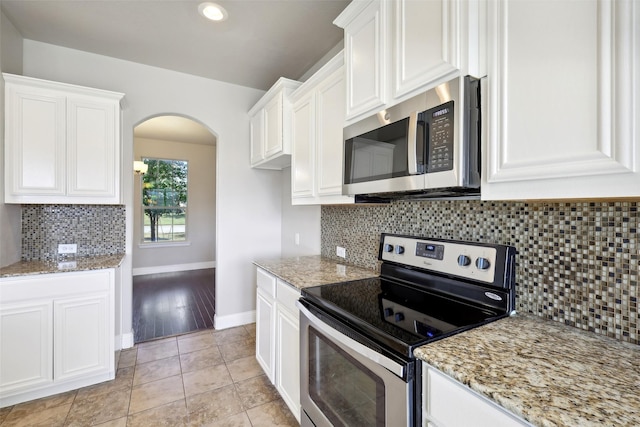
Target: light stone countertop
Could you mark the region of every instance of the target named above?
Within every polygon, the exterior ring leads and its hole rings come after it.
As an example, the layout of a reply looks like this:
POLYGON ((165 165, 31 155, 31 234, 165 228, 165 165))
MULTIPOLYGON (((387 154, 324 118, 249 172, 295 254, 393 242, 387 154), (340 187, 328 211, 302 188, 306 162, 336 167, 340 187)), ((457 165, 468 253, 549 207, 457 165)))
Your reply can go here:
POLYGON ((346 264, 342 264, 319 255, 309 256, 254 261, 255 265, 269 272, 284 281, 299 289, 312 286, 375 277, 379 275, 376 271, 350 265, 346 264))
POLYGON ((640 346, 615 340, 532 315, 518 314, 418 348, 414 353, 417 357, 490 399, 536 426, 640 426, 640 346))
POLYGON ((61 269, 57 261, 22 261, 0 268, 0 278, 55 273, 84 271, 113 268, 118 267, 123 261, 125 254, 116 254, 114 255, 106 255, 79 257, 67 260, 61 269), (75 266, 67 262, 75 262, 75 266))

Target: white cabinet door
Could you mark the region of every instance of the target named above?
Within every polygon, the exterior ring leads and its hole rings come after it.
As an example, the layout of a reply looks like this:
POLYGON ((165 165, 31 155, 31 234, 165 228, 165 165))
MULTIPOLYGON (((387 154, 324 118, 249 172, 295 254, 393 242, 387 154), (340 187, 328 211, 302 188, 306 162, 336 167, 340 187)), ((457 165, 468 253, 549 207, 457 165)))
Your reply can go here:
POLYGON ((300 82, 284 78, 280 78, 251 109, 249 113, 251 129, 251 164, 253 168, 280 170, 291 165, 291 125, 292 107, 289 98, 292 92, 300 86, 300 82))
POLYGON ((485 154, 482 190, 482 198, 487 200, 612 197, 636 197, 640 195, 640 141, 637 130, 637 113, 639 109, 640 87, 637 83, 639 62, 638 35, 640 31, 640 5, 637 1, 565 0, 550 1, 523 0, 489 2, 488 17, 488 145, 482 150, 485 154))
POLYGON ((264 108, 265 132, 265 157, 269 157, 279 152, 283 151, 283 127, 282 123, 283 119, 283 96, 281 92, 271 100, 264 108))
MULTIPOLYGON (((345 46, 346 78, 346 118, 350 119, 380 109, 387 102, 386 95, 388 35, 387 27, 388 13, 387 1, 373 0, 353 18, 345 17, 347 21, 346 26, 338 21, 335 22, 345 30, 344 42, 345 46)), ((354 7, 359 8, 360 6, 354 3, 354 7)))
POLYGON ((91 97, 76 97, 68 97, 67 110, 67 127, 68 131, 67 140, 67 195, 74 196, 97 198, 114 203, 119 202, 119 164, 120 160, 119 143, 119 105, 117 101, 112 101, 91 97))
POLYGON ((6 84, 6 95, 5 132, 6 136, 5 159, 5 202, 20 202, 22 196, 64 196, 66 191, 65 177, 66 155, 66 97, 60 93, 21 85, 6 84))
POLYGON ((315 195, 315 150, 316 140, 315 136, 316 130, 315 93, 311 92, 296 102, 293 107, 292 134, 293 147, 292 154, 292 198, 296 199, 305 198, 313 198, 315 195))
POLYGON ((264 110, 260 108, 251 118, 250 124, 251 130, 251 164, 253 165, 263 160, 264 160, 264 110))
MULTIPOLYGON (((320 197, 329 196, 342 196, 342 174, 344 152, 343 145, 344 141, 343 132, 345 117, 345 93, 344 70, 342 66, 321 83, 317 90, 317 149, 317 192, 320 197)), ((344 197, 342 202, 352 202, 354 198, 344 197)))
POLYGON ((108 294, 99 294, 95 295, 54 300, 54 377, 57 381, 85 375, 109 371, 110 354, 108 350, 113 338, 109 333, 109 299, 108 294))
POLYGON ((48 301, 40 302, 0 305, 0 386, 2 398, 14 392, 45 385, 51 383, 53 379, 53 330, 52 303, 48 301))
POLYGON ((345 122, 345 95, 344 54, 340 52, 300 87, 292 96, 294 101, 292 127, 293 146, 292 167, 292 204, 297 205, 353 203, 353 197, 342 196, 343 138, 343 130, 345 122))
POLYGON ((271 382, 275 383, 275 311, 275 301, 260 289, 257 289, 256 302, 256 359, 271 382))
POLYGON ((300 386, 299 357, 300 353, 299 348, 299 324, 297 313, 293 314, 289 310, 277 308, 277 313, 276 324, 277 330, 276 334, 278 338, 276 377, 276 386, 282 397, 289 407, 298 421, 300 421, 300 386))
POLYGON ((393 56, 394 72, 392 97, 399 98, 425 88, 429 83, 448 75, 452 75, 458 71, 459 36, 458 32, 462 26, 456 14, 460 5, 458 0, 396 0, 394 4, 393 23, 393 56))

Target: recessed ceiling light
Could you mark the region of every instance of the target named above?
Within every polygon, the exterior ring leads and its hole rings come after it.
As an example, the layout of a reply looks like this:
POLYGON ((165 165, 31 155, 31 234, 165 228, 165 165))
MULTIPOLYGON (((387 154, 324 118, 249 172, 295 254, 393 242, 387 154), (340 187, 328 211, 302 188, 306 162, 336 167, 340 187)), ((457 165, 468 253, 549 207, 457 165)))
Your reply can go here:
POLYGON ((215 21, 222 21, 226 20, 228 15, 226 10, 221 6, 217 4, 210 2, 203 2, 198 7, 199 13, 206 18, 215 21))

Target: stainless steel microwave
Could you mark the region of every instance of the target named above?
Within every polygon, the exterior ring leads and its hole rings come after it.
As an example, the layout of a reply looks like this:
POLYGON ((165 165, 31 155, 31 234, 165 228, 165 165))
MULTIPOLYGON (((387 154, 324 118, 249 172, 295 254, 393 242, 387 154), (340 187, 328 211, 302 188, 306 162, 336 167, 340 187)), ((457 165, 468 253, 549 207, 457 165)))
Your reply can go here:
POLYGON ((474 198, 480 195, 480 151, 481 119, 480 101, 481 89, 480 80, 469 76, 455 78, 434 88, 345 128, 344 137, 343 194, 356 196, 356 201, 374 201, 380 198, 420 198, 462 196, 474 198))

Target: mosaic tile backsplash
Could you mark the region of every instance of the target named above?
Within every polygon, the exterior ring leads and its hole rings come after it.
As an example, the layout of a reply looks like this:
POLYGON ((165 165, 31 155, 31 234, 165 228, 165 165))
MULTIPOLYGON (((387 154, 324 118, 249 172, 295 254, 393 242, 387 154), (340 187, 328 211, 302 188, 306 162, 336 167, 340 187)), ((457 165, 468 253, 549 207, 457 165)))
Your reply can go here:
POLYGON ((104 255, 111 255, 125 252, 125 207, 121 205, 22 205, 22 260, 27 261, 35 260, 52 261, 66 258, 57 254, 58 244, 77 244, 77 256, 104 255))
POLYGON ((380 233, 384 232, 511 245, 517 248, 516 280, 517 284, 516 308, 521 312, 526 312, 631 343, 640 344, 638 326, 640 322, 638 307, 639 253, 638 230, 639 224, 638 201, 559 203, 555 202, 397 201, 384 206, 323 206, 321 218, 321 255, 337 260, 336 246, 346 247, 347 262, 362 267, 379 269, 377 258, 380 233))

